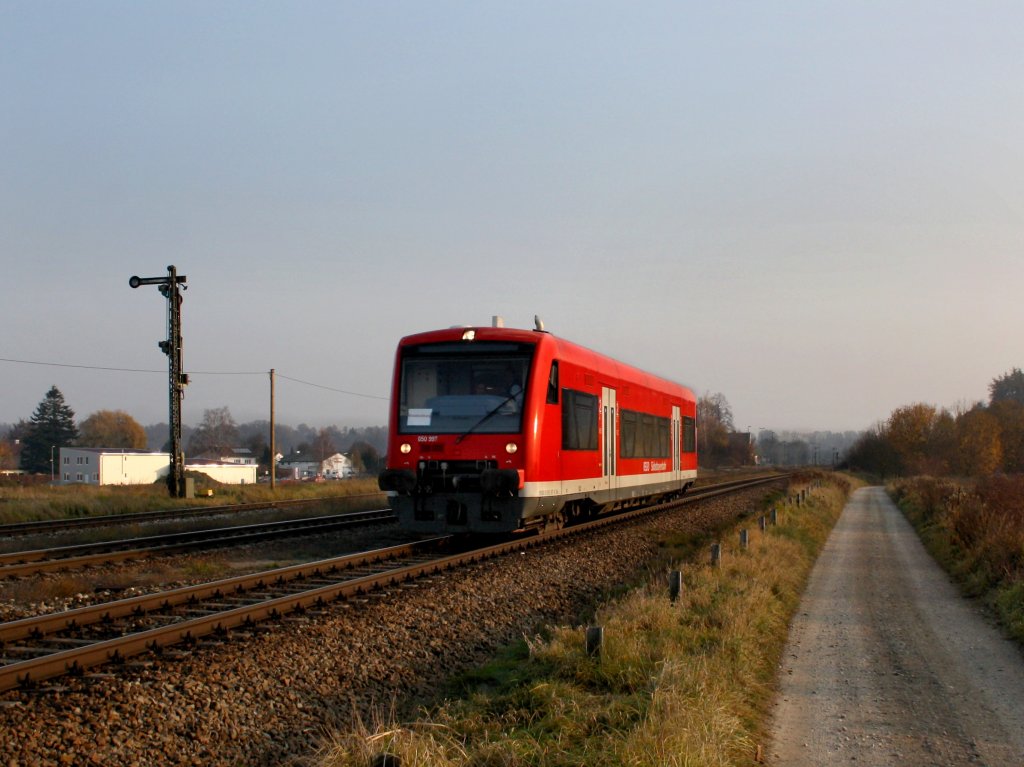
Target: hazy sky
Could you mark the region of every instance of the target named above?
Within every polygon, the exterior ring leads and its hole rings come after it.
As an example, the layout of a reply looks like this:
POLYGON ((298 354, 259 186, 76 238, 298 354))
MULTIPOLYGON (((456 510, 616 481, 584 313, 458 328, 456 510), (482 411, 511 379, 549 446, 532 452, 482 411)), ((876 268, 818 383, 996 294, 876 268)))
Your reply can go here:
POLYGON ((504 316, 508 326, 529 327, 537 313, 553 333, 730 401, 738 428, 862 429, 913 401, 949 406, 986 398, 989 380, 1024 362, 1024 4, 1017 2, 427 2, 141 2, 0 1, 0 423, 28 418, 53 383, 81 419, 98 409, 125 409, 143 424, 167 420, 165 301, 155 287, 128 288, 129 276, 163 276, 171 263, 189 279, 182 309, 185 368, 194 373, 184 401, 184 421, 194 425, 206 409, 228 405, 237 422, 269 417, 269 368, 288 378, 277 382, 277 419, 283 423, 383 425, 394 349, 403 334, 504 316), (7 360, 154 371, 149 373, 24 364, 7 360))

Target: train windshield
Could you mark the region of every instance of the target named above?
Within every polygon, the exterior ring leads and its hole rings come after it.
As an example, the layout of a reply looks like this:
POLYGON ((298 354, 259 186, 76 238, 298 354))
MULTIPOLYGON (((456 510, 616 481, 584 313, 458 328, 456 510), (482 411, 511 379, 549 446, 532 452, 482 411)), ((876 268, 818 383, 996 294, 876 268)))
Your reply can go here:
POLYGON ((533 351, 533 345, 498 342, 476 341, 467 343, 426 344, 408 348, 403 352, 400 373, 399 432, 406 434, 516 433, 520 431, 528 377, 533 351))

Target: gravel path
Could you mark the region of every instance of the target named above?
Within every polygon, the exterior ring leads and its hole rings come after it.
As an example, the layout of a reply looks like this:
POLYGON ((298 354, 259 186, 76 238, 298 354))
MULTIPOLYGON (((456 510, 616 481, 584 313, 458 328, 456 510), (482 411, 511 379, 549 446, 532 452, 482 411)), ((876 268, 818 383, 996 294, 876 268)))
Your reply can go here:
POLYGON ((403 709, 431 693, 448 675, 480 663, 502 645, 536 630, 541 624, 574 622, 610 589, 636 578, 660 551, 658 541, 668 534, 692 534, 711 530, 755 509, 764 489, 708 501, 580 541, 530 551, 443 575, 413 587, 292 619, 250 638, 215 647, 202 647, 178 660, 160 660, 96 679, 68 680, 39 694, 11 692, 0 697, 0 767, 28 765, 280 765, 312 754, 326 731, 347 726, 358 716, 371 725, 377 713, 403 709))
POLYGON ((783 658, 780 695, 776 706, 769 763, 778 766, 840 764, 916 767, 975 765, 1018 767, 1024 764, 1024 658, 1016 646, 1003 638, 957 590, 924 549, 912 528, 881 488, 860 488, 851 498, 814 569, 783 658))

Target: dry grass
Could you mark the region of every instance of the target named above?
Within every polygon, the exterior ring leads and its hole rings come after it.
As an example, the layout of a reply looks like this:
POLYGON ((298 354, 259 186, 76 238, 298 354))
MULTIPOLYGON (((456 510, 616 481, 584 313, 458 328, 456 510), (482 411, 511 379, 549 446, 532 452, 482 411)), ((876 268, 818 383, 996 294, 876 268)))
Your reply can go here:
POLYGON ((151 510, 312 498, 361 495, 381 496, 374 478, 318 483, 280 483, 274 492, 265 484, 239 486, 214 484, 197 486, 197 490, 213 489, 213 496, 190 499, 170 498, 164 484, 133 486, 96 486, 80 485, 58 486, 0 486, 0 524, 27 521, 68 518, 96 515, 131 513, 151 510))
POLYGON ((440 704, 412 723, 398 725, 393 718, 333 734, 318 763, 322 767, 364 767, 383 752, 400 757, 401 765, 480 767, 656 765, 669 766, 749 764, 764 734, 777 663, 810 568, 842 508, 849 486, 841 480, 815 489, 803 507, 784 505, 779 525, 760 535, 754 522, 749 549, 739 550, 737 531, 730 531, 722 565, 716 568, 692 560, 676 566, 683 573, 684 591, 677 603, 670 602, 664 574, 598 611, 593 622, 604 627, 605 642, 599 659, 587 655, 583 627, 557 627, 527 640, 493 665, 474 673, 463 697, 440 704))

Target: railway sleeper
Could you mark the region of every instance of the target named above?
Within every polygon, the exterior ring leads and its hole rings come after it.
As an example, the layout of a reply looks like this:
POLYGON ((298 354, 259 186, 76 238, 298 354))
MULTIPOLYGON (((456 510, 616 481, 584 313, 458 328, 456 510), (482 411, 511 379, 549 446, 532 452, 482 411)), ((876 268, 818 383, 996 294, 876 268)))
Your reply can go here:
POLYGON ((73 637, 49 637, 44 640, 47 644, 62 646, 68 646, 72 647, 81 646, 86 646, 97 643, 95 642, 99 640, 73 637))
POLYGON ((316 585, 306 582, 301 583, 286 584, 281 587, 281 592, 286 593, 297 594, 313 590, 316 585))
POLYGON ((181 614, 150 613, 143 616, 143 617, 146 622, 163 622, 169 624, 181 622, 183 619, 181 614))
POLYGON ((58 651, 54 648, 49 648, 37 646, 25 646, 19 645, 5 647, 3 652, 4 656, 13 655, 25 657, 42 657, 53 654, 58 651))

